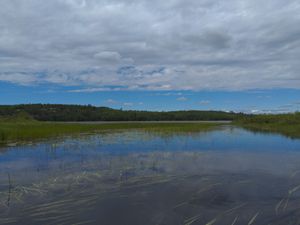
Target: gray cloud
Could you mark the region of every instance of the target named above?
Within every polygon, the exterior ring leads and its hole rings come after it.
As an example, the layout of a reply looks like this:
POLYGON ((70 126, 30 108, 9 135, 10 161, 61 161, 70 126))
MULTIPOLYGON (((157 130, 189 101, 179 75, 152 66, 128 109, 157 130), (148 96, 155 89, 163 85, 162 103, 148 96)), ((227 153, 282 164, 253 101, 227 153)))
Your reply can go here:
POLYGON ((300 33, 299 0, 267 0, 262 2, 257 0, 238 1, 204 0, 198 1, 186 0, 154 1, 138 0, 54 0, 50 1, 28 0, 1 1, 0 14, 0 80, 25 85, 35 85, 41 83, 52 83, 69 86, 83 86, 82 91, 74 87, 75 92, 85 91, 118 90, 199 90, 207 89, 240 90, 263 88, 300 88, 300 33))

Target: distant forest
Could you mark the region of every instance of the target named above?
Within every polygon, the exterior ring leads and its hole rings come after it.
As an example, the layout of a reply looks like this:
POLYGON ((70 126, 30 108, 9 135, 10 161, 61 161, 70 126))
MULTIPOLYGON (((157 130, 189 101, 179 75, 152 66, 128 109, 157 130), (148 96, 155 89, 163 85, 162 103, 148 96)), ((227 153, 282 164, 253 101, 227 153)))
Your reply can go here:
POLYGON ((36 120, 43 121, 173 121, 196 120, 208 121, 235 120, 245 115, 241 113, 215 111, 201 111, 197 110, 181 111, 156 112, 148 111, 122 110, 118 110, 105 107, 97 107, 90 105, 75 105, 53 104, 24 104, 20 105, 0 105, 0 117, 3 117, 19 115, 26 115, 36 120))

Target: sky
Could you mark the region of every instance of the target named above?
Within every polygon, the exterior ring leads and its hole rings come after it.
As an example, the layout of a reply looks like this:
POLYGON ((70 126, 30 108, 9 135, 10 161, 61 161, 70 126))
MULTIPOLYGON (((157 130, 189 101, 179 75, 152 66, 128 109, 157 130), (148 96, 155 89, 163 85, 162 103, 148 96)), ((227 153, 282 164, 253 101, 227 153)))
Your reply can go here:
POLYGON ((166 0, 53 0, 49 1, 31 0, 0 0, 0 104, 42 103, 90 104, 115 108, 165 111, 170 110, 207 109, 233 111, 274 113, 296 111, 300 108, 300 2, 296 0, 226 0, 166 0))

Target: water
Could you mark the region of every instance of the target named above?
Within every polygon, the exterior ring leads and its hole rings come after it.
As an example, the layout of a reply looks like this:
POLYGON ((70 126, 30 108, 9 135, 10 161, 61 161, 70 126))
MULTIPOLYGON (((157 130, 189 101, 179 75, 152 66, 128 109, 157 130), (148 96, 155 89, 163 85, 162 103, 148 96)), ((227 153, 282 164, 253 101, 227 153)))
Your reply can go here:
POLYGON ((140 225, 213 224, 300 224, 300 140, 293 140, 277 134, 255 133, 228 125, 221 129, 203 133, 160 134, 132 130, 79 137, 0 149, 0 224, 67 224, 140 225))

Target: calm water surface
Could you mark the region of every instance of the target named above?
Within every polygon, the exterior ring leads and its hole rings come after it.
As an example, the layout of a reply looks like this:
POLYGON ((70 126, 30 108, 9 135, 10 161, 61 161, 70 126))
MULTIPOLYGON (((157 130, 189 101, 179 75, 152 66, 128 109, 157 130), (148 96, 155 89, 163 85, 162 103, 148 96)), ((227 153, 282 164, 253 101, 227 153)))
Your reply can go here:
POLYGON ((280 135, 273 134, 255 133, 227 125, 221 129, 204 133, 161 134, 134 130, 76 137, 34 144, 0 149, 0 224, 22 224, 26 225, 43 224, 90 224, 113 225, 200 225, 279 224, 300 224, 300 140, 293 140, 280 135))

